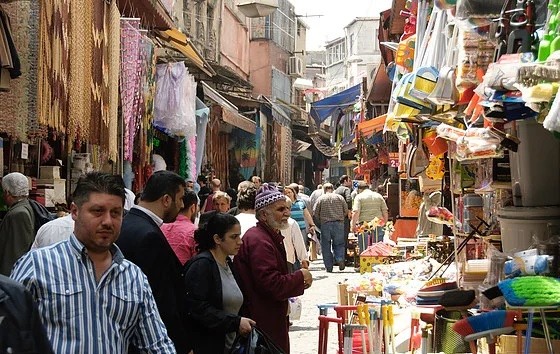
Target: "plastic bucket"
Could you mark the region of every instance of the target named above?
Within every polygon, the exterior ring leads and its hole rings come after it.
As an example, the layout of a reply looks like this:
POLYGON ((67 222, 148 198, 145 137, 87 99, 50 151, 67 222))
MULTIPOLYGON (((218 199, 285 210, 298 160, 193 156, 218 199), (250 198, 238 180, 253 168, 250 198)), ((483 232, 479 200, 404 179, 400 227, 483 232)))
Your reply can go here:
POLYGON ((468 342, 464 341, 461 335, 460 335, 452 329, 454 323, 463 318, 461 312, 457 311, 438 310, 435 315, 434 342, 434 352, 455 353, 470 353, 470 348, 468 342))
POLYGON ((497 215, 500 222, 502 249, 504 253, 512 253, 528 249, 535 244, 534 240, 541 241, 548 239, 548 224, 555 225, 560 225, 560 207, 506 207, 498 211, 497 215))

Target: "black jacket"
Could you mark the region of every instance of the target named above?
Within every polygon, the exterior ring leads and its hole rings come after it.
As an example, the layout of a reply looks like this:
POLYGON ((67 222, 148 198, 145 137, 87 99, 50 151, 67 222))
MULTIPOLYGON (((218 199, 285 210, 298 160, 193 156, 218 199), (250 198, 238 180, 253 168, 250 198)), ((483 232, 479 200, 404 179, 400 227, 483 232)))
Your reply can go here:
POLYGON ((20 284, 0 274, 0 354, 10 353, 49 354, 53 353, 52 349, 39 315, 37 307, 30 293, 20 284))
MULTIPOLYGON (((187 290, 186 304, 187 314, 187 334, 192 345, 194 354, 216 354, 224 352, 225 344, 225 337, 227 333, 238 331, 241 317, 236 314, 229 314, 223 311, 222 290, 222 285, 219 268, 210 251, 205 251, 192 258, 185 266, 185 282, 187 290)), ((231 270, 231 261, 228 257, 228 261, 231 270)))
MULTIPOLYGON (((133 207, 123 219, 120 236, 116 243, 126 258, 140 267, 147 277, 151 288, 161 317, 167 329, 168 334, 174 344, 178 354, 186 354, 191 349, 187 346, 184 311, 185 297, 186 292, 183 279, 182 266, 161 230, 153 220, 144 212, 133 207)), ((136 353, 132 349, 130 353, 136 353)))

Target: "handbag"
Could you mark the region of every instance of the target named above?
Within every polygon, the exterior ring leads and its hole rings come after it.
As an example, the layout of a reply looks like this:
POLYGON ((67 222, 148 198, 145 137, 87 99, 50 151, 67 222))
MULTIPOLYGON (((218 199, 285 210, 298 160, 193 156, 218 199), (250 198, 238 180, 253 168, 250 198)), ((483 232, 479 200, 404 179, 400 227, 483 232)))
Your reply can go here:
POLYGON ((245 337, 238 335, 236 337, 229 353, 232 354, 285 354, 285 352, 276 345, 262 330, 255 326, 254 325, 249 335, 245 337))

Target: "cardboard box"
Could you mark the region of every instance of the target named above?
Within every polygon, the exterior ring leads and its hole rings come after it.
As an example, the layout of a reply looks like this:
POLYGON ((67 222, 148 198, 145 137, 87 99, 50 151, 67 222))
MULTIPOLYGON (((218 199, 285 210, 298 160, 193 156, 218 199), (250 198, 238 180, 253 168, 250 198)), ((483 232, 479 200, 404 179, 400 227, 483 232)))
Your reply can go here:
POLYGON ((40 179, 60 179, 60 167, 58 166, 40 166, 40 168, 39 175, 40 179))
MULTIPOLYGON (((497 346, 497 353, 508 354, 517 354, 517 335, 502 335, 498 337, 497 346)), ((547 354, 548 352, 545 338, 536 338, 532 337, 531 339, 530 354, 547 354)), ((560 353, 560 340, 552 340, 553 348, 553 353, 560 353)), ((522 342, 522 346, 521 351, 523 351, 525 347, 525 337, 523 336, 522 342)))

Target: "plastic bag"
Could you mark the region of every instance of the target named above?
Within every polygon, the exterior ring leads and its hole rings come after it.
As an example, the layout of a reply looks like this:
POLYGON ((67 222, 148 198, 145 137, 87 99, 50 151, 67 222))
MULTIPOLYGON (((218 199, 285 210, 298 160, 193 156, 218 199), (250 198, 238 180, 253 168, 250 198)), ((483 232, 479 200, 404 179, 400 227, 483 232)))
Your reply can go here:
POLYGON ((289 317, 290 321, 295 321, 300 320, 301 316, 302 308, 302 303, 301 298, 297 297, 291 297, 293 298, 289 298, 289 317))
POLYGON ((262 330, 255 326, 247 337, 245 337, 238 335, 233 344, 229 354, 257 354, 261 353, 276 354, 285 354, 285 352, 274 343, 262 330))

